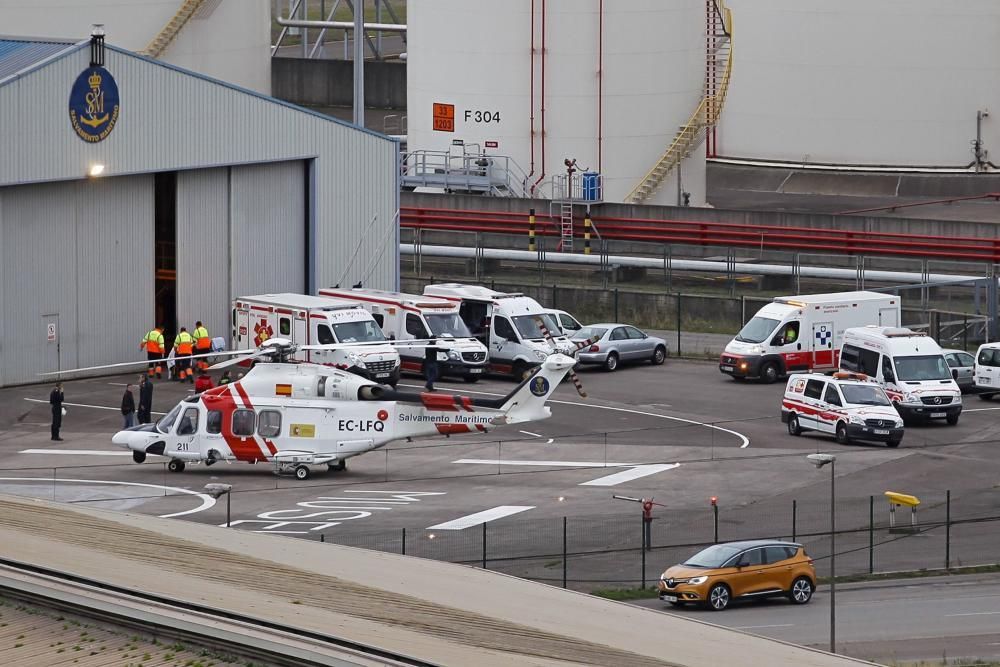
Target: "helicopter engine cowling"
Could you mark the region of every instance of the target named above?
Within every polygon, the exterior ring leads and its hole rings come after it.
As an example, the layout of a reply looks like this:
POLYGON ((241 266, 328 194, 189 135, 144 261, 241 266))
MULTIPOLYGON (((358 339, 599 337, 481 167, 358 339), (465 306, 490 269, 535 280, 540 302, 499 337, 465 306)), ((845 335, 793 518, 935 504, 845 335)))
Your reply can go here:
POLYGON ((358 399, 374 401, 383 400, 386 393, 386 389, 383 385, 370 384, 368 385, 364 385, 358 388, 358 399))

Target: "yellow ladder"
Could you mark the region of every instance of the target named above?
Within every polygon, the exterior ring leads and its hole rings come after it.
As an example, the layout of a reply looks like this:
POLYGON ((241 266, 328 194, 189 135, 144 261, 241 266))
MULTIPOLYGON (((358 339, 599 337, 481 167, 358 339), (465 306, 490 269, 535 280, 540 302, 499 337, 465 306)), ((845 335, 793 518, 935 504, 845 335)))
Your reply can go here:
POLYGON ((159 58, 165 50, 202 4, 205 0, 185 0, 172 18, 149 43, 141 53, 152 58, 159 58))
POLYGON ((703 98, 685 124, 680 127, 667 149, 648 172, 625 198, 627 203, 642 203, 652 196, 663 183, 669 173, 703 140, 705 131, 714 128, 721 114, 730 80, 733 60, 732 49, 732 11, 723 5, 723 0, 707 0, 708 16, 708 33, 707 66, 703 98))

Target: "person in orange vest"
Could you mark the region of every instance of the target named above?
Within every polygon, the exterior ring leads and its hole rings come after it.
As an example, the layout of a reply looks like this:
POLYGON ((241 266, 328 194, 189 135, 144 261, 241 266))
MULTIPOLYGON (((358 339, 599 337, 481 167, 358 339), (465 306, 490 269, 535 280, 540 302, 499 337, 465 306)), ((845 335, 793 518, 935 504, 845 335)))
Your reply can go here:
MULTIPOLYGON (((212 342, 206 327, 204 327, 201 321, 197 321, 193 332, 193 336, 195 343, 195 350, 196 354, 206 354, 211 352, 211 348, 212 342)), ((200 370, 208 370, 209 366, 207 358, 203 357, 196 360, 196 367, 200 370)))
POLYGON ((138 348, 146 350, 149 366, 147 374, 150 379, 155 374, 158 379, 162 379, 163 367, 163 358, 165 350, 164 346, 163 329, 163 325, 159 325, 145 334, 138 348))
POLYGON ((186 379, 190 382, 194 384, 194 372, 191 366, 191 356, 194 350, 195 340, 191 334, 187 332, 186 327, 181 327, 174 341, 174 355, 176 367, 175 379, 182 381, 186 379))

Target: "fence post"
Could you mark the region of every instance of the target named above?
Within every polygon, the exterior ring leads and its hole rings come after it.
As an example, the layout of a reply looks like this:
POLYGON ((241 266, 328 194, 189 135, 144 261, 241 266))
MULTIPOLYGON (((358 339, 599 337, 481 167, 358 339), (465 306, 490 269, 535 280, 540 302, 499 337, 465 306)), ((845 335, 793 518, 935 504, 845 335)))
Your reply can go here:
POLYGON ((487 551, 487 523, 484 522, 482 525, 482 565, 483 569, 486 569, 487 551))
POLYGON ((401 545, 401 555, 406 555, 406 528, 404 527, 402 528, 401 545))
POLYGON ((619 289, 616 287, 613 294, 614 314, 613 322, 619 322, 619 289))
POLYGON ((563 516, 563 537, 562 548, 563 552, 562 565, 562 585, 564 589, 567 587, 567 554, 568 556, 567 547, 567 517, 563 516))
POLYGON ((792 505, 792 542, 796 542, 797 528, 797 500, 793 498, 792 505))
POLYGON ((325 542, 325 535, 322 533, 320 533, 320 541, 321 543, 325 542))
POLYGON ((869 574, 874 573, 874 496, 870 494, 869 521, 869 574))
POLYGON ((677 329, 677 356, 681 357, 681 323, 682 319, 681 310, 681 294, 679 291, 676 295, 676 307, 677 329))
POLYGON ((967 315, 963 315, 963 351, 968 351, 968 328, 967 315))
MULTIPOLYGON (((552 304, 552 308, 558 308, 557 297, 557 285, 553 283, 552 290, 552 298, 551 300, 552 304)), ((559 324, 559 322, 556 323, 559 324)))
POLYGON ((535 228, 535 208, 529 209, 528 248, 530 252, 536 251, 535 228))
POLYGON ((950 489, 946 491, 946 526, 945 561, 945 569, 950 570, 950 530, 951 526, 950 513, 951 498, 950 489))
POLYGON ((642 516, 641 527, 642 548, 640 549, 641 553, 641 567, 642 571, 641 582, 641 588, 646 589, 646 543, 645 520, 642 516))
POLYGON ((714 543, 718 545, 719 539, 719 511, 717 503, 713 503, 714 527, 714 543))

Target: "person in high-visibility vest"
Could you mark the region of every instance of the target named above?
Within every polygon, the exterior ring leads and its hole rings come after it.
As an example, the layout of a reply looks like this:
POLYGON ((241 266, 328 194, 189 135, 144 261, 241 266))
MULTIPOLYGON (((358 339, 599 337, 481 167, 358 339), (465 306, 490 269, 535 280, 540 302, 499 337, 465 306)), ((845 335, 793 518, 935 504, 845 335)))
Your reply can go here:
POLYGON ((151 379, 155 372, 157 379, 162 379, 163 367, 162 359, 165 351, 162 325, 159 325, 145 334, 138 348, 146 350, 149 362, 149 366, 147 374, 151 379))
MULTIPOLYGON (((206 327, 204 327, 201 321, 197 321, 194 329, 193 336, 195 343, 195 350, 197 354, 206 354, 211 352, 212 342, 206 327)), ((209 366, 207 358, 203 357, 196 360, 196 367, 200 370, 208 370, 209 366)))
POLYGON ((194 336, 187 332, 186 327, 181 327, 174 341, 174 355, 176 366, 175 380, 183 381, 186 379, 194 384, 194 373, 191 367, 191 356, 193 353, 195 342, 194 336))

